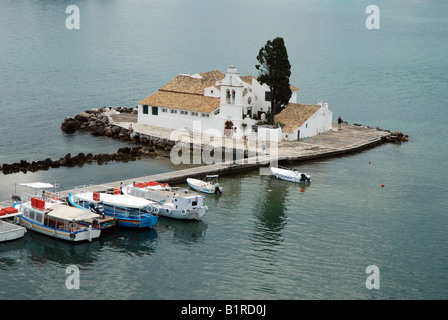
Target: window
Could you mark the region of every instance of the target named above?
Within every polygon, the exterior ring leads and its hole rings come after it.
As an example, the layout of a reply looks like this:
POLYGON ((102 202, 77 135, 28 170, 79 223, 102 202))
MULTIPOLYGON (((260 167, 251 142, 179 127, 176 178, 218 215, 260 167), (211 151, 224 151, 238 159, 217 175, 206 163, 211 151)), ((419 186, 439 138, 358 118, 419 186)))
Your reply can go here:
POLYGON ((177 110, 173 109, 172 109, 169 111, 173 114, 177 114, 177 110))
POLYGON ((209 117, 209 114, 207 113, 202 113, 201 116, 204 117, 209 117))
POLYGON ((198 112, 192 112, 191 115, 194 116, 198 116, 198 112))
POLYGON ((143 114, 148 114, 148 107, 149 109, 148 105, 143 105, 143 114))
POLYGON ((152 108, 152 115, 158 115, 158 107, 154 106, 152 108))
POLYGON ((267 91, 265 93, 265 101, 271 101, 271 92, 267 91))
POLYGON ((183 115, 188 115, 188 111, 181 111, 179 112, 183 115))
POLYGON ((220 113, 220 109, 217 109, 214 113, 214 115, 218 115, 220 113))
POLYGON ((166 108, 162 108, 162 112, 165 112, 166 114, 167 110, 166 108))

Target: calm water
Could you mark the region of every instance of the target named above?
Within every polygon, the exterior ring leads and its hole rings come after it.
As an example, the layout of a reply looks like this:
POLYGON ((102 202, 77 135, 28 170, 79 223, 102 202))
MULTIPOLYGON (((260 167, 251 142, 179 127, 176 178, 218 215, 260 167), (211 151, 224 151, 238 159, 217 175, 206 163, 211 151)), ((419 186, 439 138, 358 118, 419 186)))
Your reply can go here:
MULTIPOLYGON (((298 186, 253 173, 220 179, 225 191, 221 197, 206 196, 210 211, 202 223, 161 219, 154 230, 143 232, 120 230, 106 234, 91 244, 72 245, 28 232, 24 239, 0 245, 0 299, 440 299, 448 299, 448 181, 447 110, 445 105, 448 98, 448 1, 392 1, 378 3, 381 19, 380 30, 365 29, 366 3, 362 1, 279 1, 237 1, 213 2, 202 0, 142 1, 2 1, 0 7, 0 163, 61 157, 70 152, 114 152, 125 143, 79 133, 68 136, 60 131, 60 124, 66 116, 73 116, 83 110, 103 106, 132 106, 178 74, 227 69, 233 63, 242 75, 255 74, 256 56, 260 47, 276 36, 284 37, 292 67, 291 83, 299 88, 299 102, 314 103, 322 97, 335 114, 350 122, 404 131, 412 140, 404 145, 385 145, 361 153, 329 160, 303 163, 299 166, 313 175, 313 183, 302 192, 298 186), (74 3, 80 8, 81 30, 67 30, 65 8, 74 3), (79 266, 81 279, 79 290, 67 290, 65 268, 70 265, 79 266), (366 290, 366 268, 374 264, 380 269, 380 290, 366 290)), ((164 158, 132 162, 56 169, 26 174, 0 175, 0 197, 6 201, 14 191, 14 182, 58 180, 66 189, 91 182, 100 183, 179 169, 164 158)))

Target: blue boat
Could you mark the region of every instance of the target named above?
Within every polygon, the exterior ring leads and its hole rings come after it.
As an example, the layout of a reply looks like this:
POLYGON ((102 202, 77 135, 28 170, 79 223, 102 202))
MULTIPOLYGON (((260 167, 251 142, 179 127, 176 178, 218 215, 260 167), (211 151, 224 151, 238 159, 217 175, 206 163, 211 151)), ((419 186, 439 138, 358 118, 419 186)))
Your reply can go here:
POLYGON ((97 213, 101 213, 116 218, 118 227, 141 228, 147 228, 151 229, 158 222, 158 214, 154 212, 155 202, 141 198, 128 195, 103 193, 87 191, 75 194, 69 194, 69 200, 70 204, 78 208, 89 209, 97 213))

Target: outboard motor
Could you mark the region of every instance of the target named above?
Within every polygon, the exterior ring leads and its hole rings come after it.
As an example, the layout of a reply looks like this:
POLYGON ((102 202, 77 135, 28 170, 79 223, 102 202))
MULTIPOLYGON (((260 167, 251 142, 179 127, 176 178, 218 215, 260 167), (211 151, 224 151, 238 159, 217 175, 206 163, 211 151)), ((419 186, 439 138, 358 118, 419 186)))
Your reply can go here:
POLYGON ((219 183, 216 183, 215 186, 215 191, 214 193, 216 194, 220 194, 221 196, 222 193, 219 183))
POLYGON ((305 173, 302 173, 301 176, 300 181, 306 182, 310 182, 310 178, 308 177, 307 176, 305 173))

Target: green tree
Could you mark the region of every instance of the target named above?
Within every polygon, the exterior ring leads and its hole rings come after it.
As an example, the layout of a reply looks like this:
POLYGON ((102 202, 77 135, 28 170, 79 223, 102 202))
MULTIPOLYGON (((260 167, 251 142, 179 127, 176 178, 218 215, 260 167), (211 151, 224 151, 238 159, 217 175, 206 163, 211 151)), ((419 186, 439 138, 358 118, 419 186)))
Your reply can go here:
POLYGON ((288 102, 291 97, 292 93, 289 82, 289 78, 291 74, 291 66, 288 59, 287 49, 286 49, 283 38, 278 37, 273 40, 267 41, 266 45, 260 49, 257 59, 260 64, 256 65, 256 69, 260 71, 260 73, 257 79, 260 83, 268 85, 270 89, 271 107, 271 115, 269 121, 270 125, 275 123, 275 115, 282 111, 284 107, 288 102))

